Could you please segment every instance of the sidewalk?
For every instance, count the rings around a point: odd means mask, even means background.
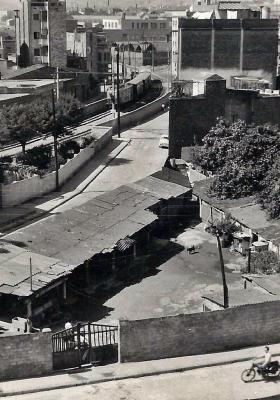
[[[233,351],[193,356],[150,361],[134,363],[113,364],[105,366],[91,367],[58,372],[48,376],[40,377],[29,379],[14,380],[5,382],[0,382],[0,397],[4,397],[30,393],[43,392],[43,391],[67,388],[110,381],[141,377],[186,371],[194,369],[229,364],[237,362],[248,361],[257,356],[262,355],[264,346],[260,346]],[[280,343],[269,346],[274,359],[280,356]],[[240,374],[246,368],[246,364],[240,368]]]
[[[111,146],[111,150],[107,155],[107,149],[110,149],[110,145],[98,154],[91,164],[96,164],[92,167],[92,171],[82,182],[78,182],[75,175],[71,180],[70,185],[67,181],[60,192],[54,192],[37,199],[32,200],[27,203],[17,206],[0,210],[0,230],[1,234],[5,234],[27,223],[34,222],[52,212],[58,207],[62,205],[84,191],[91,182],[95,180],[98,175],[116,158],[129,143],[129,140],[114,138],[114,142],[118,142],[116,146]],[[83,168],[87,168],[86,164]]]

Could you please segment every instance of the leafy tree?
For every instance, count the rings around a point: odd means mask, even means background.
[[[24,68],[29,66],[30,64],[30,57],[28,45],[24,42],[23,43],[20,48],[20,53],[19,57],[18,62],[19,67]]]
[[[2,122],[5,127],[9,133],[10,140],[13,142],[17,142],[21,144],[23,154],[25,153],[25,149],[26,143],[36,135],[36,129],[32,120],[32,104],[15,104],[9,107],[5,107],[2,111]]]
[[[222,119],[218,119],[217,123],[203,139],[204,143],[202,147],[195,150],[195,160],[203,169],[212,171],[215,175],[213,183],[211,187],[211,191],[221,198],[236,198],[258,194],[257,198],[262,206],[268,210],[270,216],[275,217],[280,215],[280,208],[279,199],[280,189],[279,161],[275,162],[275,155],[280,151],[280,135],[276,126],[266,125],[261,126],[247,125],[242,121],[238,121],[230,125],[226,124]]]

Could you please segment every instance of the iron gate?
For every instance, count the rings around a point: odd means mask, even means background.
[[[116,326],[90,323],[78,324],[69,329],[66,329],[52,335],[53,361],[54,369],[63,369],[77,367],[88,364],[101,364],[117,362],[118,358],[118,327]]]

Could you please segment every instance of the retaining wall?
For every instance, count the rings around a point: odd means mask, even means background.
[[[107,110],[110,107],[107,97],[106,99],[102,99],[88,104],[84,106],[83,107],[83,115],[86,117],[92,116],[103,111]]]
[[[236,349],[248,346],[255,346],[267,343],[276,343],[280,341],[280,315],[279,311],[280,301],[247,305],[216,311],[181,315],[152,319],[130,321],[120,320],[120,362],[128,362],[177,357]]]
[[[162,111],[162,104],[169,105],[169,99],[170,93],[168,93],[150,103],[146,104],[146,105],[135,110],[121,115],[121,130],[123,130],[141,123],[149,118]],[[113,120],[103,123],[97,126],[113,126],[113,133],[117,133],[117,118],[113,119]]]
[[[13,379],[18,379],[33,376],[38,376],[52,372],[53,367],[52,346],[52,333],[37,333],[35,334],[26,334],[0,337],[0,352],[1,356],[0,371],[0,380]]]
[[[55,171],[42,177],[36,175],[28,179],[14,182],[8,185],[2,185],[2,208],[12,207],[23,203],[34,198],[42,196],[55,190],[56,188]],[[61,186],[74,175],[78,172],[81,167],[85,164],[99,151],[108,144],[112,137],[112,128],[100,127],[93,127],[100,137],[86,148],[82,150],[59,169],[59,182]]]

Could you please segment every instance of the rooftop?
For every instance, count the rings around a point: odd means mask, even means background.
[[[280,296],[274,296],[256,289],[233,289],[229,291],[229,307],[234,307],[249,304],[263,303],[264,302],[280,300]],[[224,301],[223,291],[218,292],[211,292],[206,294],[201,297],[208,300],[214,303],[222,307],[223,307]]]
[[[53,282],[58,279],[71,273],[74,267],[70,265],[61,263],[58,259],[46,257],[17,246],[2,242],[0,246],[0,293],[16,295],[16,296],[23,297],[28,296]],[[30,268],[30,261],[31,259],[32,271],[32,291],[31,291]]]
[[[251,282],[262,289],[268,293],[272,295],[280,296],[280,274],[266,275],[265,275],[244,274],[242,277],[247,280]]]
[[[148,209],[159,203],[160,200],[179,196],[191,190],[188,183],[184,186],[153,176],[149,176],[133,184],[123,186],[97,197],[78,207],[57,215],[53,215],[32,225],[26,227],[6,236],[4,240],[9,243],[22,246],[31,251],[35,251],[47,257],[53,257],[60,260],[66,264],[80,265],[98,253],[111,252],[115,247],[118,241],[132,236],[148,225],[157,220],[157,216]],[[174,174],[170,174],[170,181],[174,175]],[[162,172],[164,178],[166,172]]]
[[[265,239],[276,245],[280,245],[280,219],[269,219],[266,213],[256,202],[254,196],[239,198],[241,199],[220,199],[210,194],[209,191],[213,178],[209,178],[195,183],[193,190],[193,194],[220,210],[228,212],[232,215],[232,217],[247,227],[252,229],[255,233],[260,235]]]

